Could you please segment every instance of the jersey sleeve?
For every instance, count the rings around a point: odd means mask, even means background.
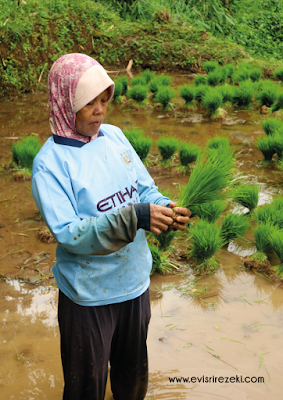
[[[39,171],[32,177],[32,193],[40,212],[48,227],[60,246],[66,251],[77,254],[104,255],[117,251],[134,240],[137,229],[137,216],[133,205],[122,208],[110,214],[104,214],[98,217],[92,217],[88,219],[81,219],[76,212],[72,189],[70,181],[65,178],[59,180],[51,171]]]

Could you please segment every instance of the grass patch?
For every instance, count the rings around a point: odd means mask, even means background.
[[[165,138],[161,138],[157,141],[157,145],[159,150],[162,157],[160,164],[164,166],[164,167],[168,167],[171,166],[172,162],[172,157],[176,150],[178,149],[179,143],[177,139],[173,137],[169,137]]]
[[[17,143],[13,144],[12,150],[12,154],[13,162],[20,167],[22,167],[30,169],[32,168],[33,160],[36,155],[39,151],[41,146],[39,140],[35,137],[31,135],[21,140],[17,141]]]
[[[239,238],[243,236],[247,230],[251,225],[251,224],[249,220],[245,215],[241,214],[238,214],[230,213],[223,219],[220,230],[220,235],[224,242],[228,243],[232,240],[234,240]]]
[[[259,198],[259,189],[257,185],[244,184],[246,185],[241,185],[237,187],[232,195],[233,201],[237,202],[238,203],[242,206],[248,208],[250,212],[255,211],[254,210],[257,206]]]

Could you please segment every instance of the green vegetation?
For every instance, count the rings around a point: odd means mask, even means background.
[[[139,84],[138,84],[134,86],[133,87],[133,88],[129,90],[129,97],[132,99],[136,101],[138,106],[141,107],[145,105],[145,99],[146,99],[148,94],[147,87]]]
[[[207,145],[209,149],[215,149],[224,148],[230,151],[230,148],[229,139],[226,137],[217,136],[212,139],[209,140]]]
[[[156,98],[157,102],[162,104],[162,110],[165,111],[173,108],[170,103],[175,94],[174,91],[171,87],[165,86],[161,86],[158,90],[156,96]]]
[[[262,81],[260,85],[258,86],[258,90],[255,96],[255,97],[259,102],[261,106],[264,106],[271,107],[276,100],[278,92],[278,85],[269,80],[264,80],[266,81]]]
[[[268,259],[267,258],[267,254],[272,250],[272,246],[270,240],[272,233],[278,229],[271,225],[262,223],[258,225],[254,231],[256,249],[257,249],[256,253],[255,253],[249,258],[257,260],[259,262],[263,262]]]
[[[131,81],[132,88],[133,87],[137,85],[146,86],[147,84],[147,83],[146,79],[140,76],[138,76],[134,78]]]
[[[218,201],[213,201],[209,203],[202,204],[198,206],[191,207],[191,211],[193,215],[196,215],[203,220],[205,220],[209,222],[210,223],[214,223],[220,216],[223,212],[226,206],[226,201],[222,200],[216,200]]]
[[[271,162],[272,160],[273,155],[276,153],[275,146],[274,137],[271,135],[265,137],[257,139],[257,145],[258,149],[262,152],[264,156],[264,160],[267,162]]]
[[[219,69],[217,69],[209,73],[207,77],[207,81],[208,85],[212,86],[214,87],[218,85],[221,79],[221,70]]]
[[[208,74],[215,71],[219,66],[219,65],[217,61],[206,61],[205,63],[204,61],[202,68],[203,66],[203,68],[206,72]]]
[[[279,275],[283,276],[283,233],[282,231],[277,229],[277,230],[272,231],[270,235],[270,241],[272,248],[273,251],[277,256],[280,260],[281,263],[275,267],[274,268],[274,272],[278,275]]]
[[[257,207],[259,196],[259,189],[257,185],[254,185],[246,184],[244,185],[239,185],[234,191],[233,196],[233,200],[238,203],[242,206],[248,208],[250,213],[251,212]]]
[[[193,102],[194,96],[194,87],[187,85],[183,85],[180,89],[180,97],[182,97],[185,101],[184,107],[191,108],[195,108],[195,106]]]
[[[218,87],[218,90],[221,95],[223,100],[223,104],[228,103],[226,102],[232,103],[233,99],[234,91],[234,87],[230,85],[220,85],[222,86]]]
[[[274,105],[273,103],[272,109],[272,112],[279,111],[277,110],[282,110],[283,108],[283,92],[282,92],[278,94],[277,101]]]
[[[194,98],[197,102],[202,103],[203,101],[203,99],[208,89],[206,85],[200,85],[196,87],[194,91]]]
[[[210,116],[214,118],[214,117],[218,117],[220,114],[220,106],[222,105],[223,99],[221,95],[218,90],[210,88],[208,89],[207,89],[202,101],[203,106],[208,110]]]
[[[136,152],[140,158],[142,162],[146,165],[148,165],[149,164],[149,160],[148,162],[147,157],[152,145],[153,140],[149,137],[137,136],[133,142],[132,144]]]
[[[179,156],[181,164],[180,166],[177,166],[177,170],[178,169],[184,172],[184,175],[190,169],[190,165],[188,165],[195,161],[196,161],[200,153],[201,149],[197,145],[190,143],[182,142],[179,146]]]
[[[122,95],[123,88],[123,84],[121,80],[116,80],[115,83],[115,87],[113,97],[113,102],[117,102],[118,103],[122,102],[121,93]]]
[[[171,231],[169,232],[162,232],[159,234],[154,236],[157,240],[159,242],[159,246],[160,251],[166,251],[170,245],[172,241],[175,237],[177,233],[178,232]]]
[[[283,81],[283,68],[278,68],[280,69],[276,69],[274,72],[274,76],[281,81]]]
[[[266,134],[267,135],[271,135],[273,134],[281,128],[283,128],[283,125],[281,121],[277,119],[271,118],[269,118],[264,121],[261,124]]]
[[[178,148],[179,144],[177,139],[173,137],[167,137],[165,138],[161,138],[157,141],[157,145],[159,150],[162,157],[160,164],[166,167],[170,166],[172,163],[172,159],[171,159],[173,155]]]
[[[155,75],[155,72],[148,69],[144,71],[141,75],[141,76],[145,81],[147,85],[154,77]]]
[[[230,213],[223,219],[222,224],[220,230],[220,235],[224,242],[228,243],[232,240],[242,237],[247,230],[250,226],[251,225],[249,220],[245,215],[241,214],[238,214]]]
[[[31,169],[32,167],[33,160],[36,155],[40,149],[41,146],[39,140],[35,137],[31,135],[19,141],[13,145],[12,150],[13,162],[20,167]]]
[[[204,76],[200,74],[199,74],[194,78],[193,83],[196,86],[203,85],[207,85],[207,78]]]
[[[243,82],[241,82],[238,87],[237,85],[235,88],[232,102],[237,105],[241,107],[248,107],[252,104],[255,89],[255,85],[252,81],[248,80]]]

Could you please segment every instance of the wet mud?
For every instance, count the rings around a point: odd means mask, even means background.
[[[152,311],[148,342],[150,375],[147,400],[168,399],[246,399],[259,400],[267,398],[281,399],[283,364],[281,340],[283,299],[282,284],[265,279],[262,271],[243,270],[243,257],[250,255],[255,251],[252,234],[247,233],[245,240],[232,242],[217,253],[216,258],[221,264],[220,270],[212,276],[196,277],[192,274],[186,256],[186,243],[181,235],[176,240],[175,260],[183,266],[171,276],[152,275],[150,288]],[[56,313],[57,303],[57,289],[52,273],[52,267],[56,260],[56,243],[40,242],[45,226],[31,195],[30,182],[23,179],[15,179],[13,174],[21,175],[20,171],[7,170],[3,166],[10,163],[12,156],[12,143],[26,134],[36,134],[43,145],[50,135],[48,120],[47,97],[45,93],[37,93],[1,103],[0,114],[0,163],[3,167],[0,173],[0,287],[2,301],[0,308],[0,386],[1,398],[9,400],[61,399],[63,381],[60,358],[59,337]],[[110,103],[106,123],[118,125],[122,129],[139,126],[156,142],[162,136],[172,136],[192,142],[204,148],[207,141],[216,135],[227,136],[235,153],[238,169],[249,182],[259,183],[261,187],[260,204],[270,201],[273,195],[281,191],[282,175],[273,164],[265,168],[259,161],[264,157],[256,147],[256,140],[264,133],[260,123],[266,117],[257,110],[228,110],[226,121],[212,122],[203,118],[201,111],[165,113],[151,108],[131,111],[125,104],[114,105]],[[169,189],[170,197],[174,200],[178,193],[179,184],[185,184],[190,176],[181,174],[174,168],[178,163],[178,156],[173,157],[173,168],[167,169],[158,166],[158,150],[155,142],[150,153],[153,164],[148,170],[161,190]],[[207,377],[236,377],[264,377],[266,383],[206,383],[170,382],[168,378]],[[176,88],[184,83],[184,77],[175,77],[173,83]],[[277,258],[271,254],[270,261],[271,265],[279,264]],[[105,400],[111,400],[111,392],[108,384]],[[180,98],[177,105],[183,106]]]

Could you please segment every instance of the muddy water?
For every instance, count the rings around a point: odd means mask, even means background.
[[[152,318],[149,333],[150,379],[147,399],[262,399],[268,396],[273,399],[281,399],[283,366],[281,345],[283,294],[281,288],[259,276],[241,270],[241,256],[253,253],[252,235],[248,234],[247,240],[231,244],[217,255],[223,267],[215,276],[194,282],[190,273],[167,276],[154,276],[151,280]],[[37,230],[45,224],[37,218],[37,208],[31,196],[29,182],[13,182],[12,173],[0,170],[0,275],[32,282],[36,285],[13,280],[0,282],[1,303],[0,314],[0,389],[1,399],[61,399],[63,381],[60,361],[59,338],[56,316],[57,295],[51,270],[55,260],[55,244],[40,243],[37,237]],[[124,129],[135,126],[143,128],[155,141],[162,136],[174,135],[180,139],[190,141],[204,147],[207,140],[217,135],[228,136],[235,153],[239,170],[251,182],[261,183],[260,205],[268,201],[282,188],[282,178],[275,169],[262,167],[257,161],[263,157],[255,146],[256,140],[264,132],[259,124],[263,118],[257,111],[233,110],[228,113],[228,120],[224,123],[212,123],[200,119],[201,115],[170,114],[150,109],[139,111],[129,111],[125,105],[110,105],[106,122],[115,124]],[[0,165],[11,161],[12,142],[29,133],[37,134],[42,143],[50,136],[46,94],[26,95],[11,102],[0,103]],[[213,377],[265,377],[265,383],[170,383],[168,377]],[[152,166],[150,172],[162,190],[168,187],[173,196],[177,193],[177,184],[186,182],[187,177],[181,177],[172,170],[162,170]],[[202,290],[206,288],[214,297],[194,298],[192,289]],[[184,82],[184,78],[175,77],[174,82],[176,88]],[[150,152],[154,157],[159,153],[155,144]],[[111,392],[108,386],[106,400],[111,400]],[[278,260],[274,256],[271,262],[276,264]]]

